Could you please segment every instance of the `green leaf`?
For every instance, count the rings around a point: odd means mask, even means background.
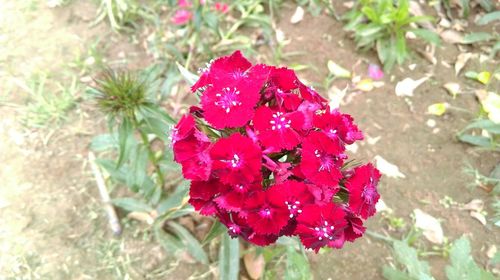
[[[492,1],[490,0],[479,0],[479,3],[482,8],[489,12],[493,10],[495,6],[494,5]]]
[[[183,182],[179,184],[173,193],[169,195],[164,200],[160,202],[157,208],[157,211],[159,215],[163,215],[164,214],[171,209],[179,206],[183,203],[182,202],[187,195],[189,191],[189,182],[187,181],[183,181]]]
[[[95,152],[100,152],[116,148],[118,147],[118,142],[116,138],[116,135],[112,134],[102,134],[96,136],[91,140],[90,149]]]
[[[470,12],[470,5],[469,0],[460,0],[460,4],[462,8],[462,17],[468,17]]]
[[[102,159],[98,158],[97,160],[96,158],[96,163],[108,173],[111,177],[111,178],[117,182],[122,183],[126,183],[127,174],[130,173],[128,168],[126,166],[122,166],[118,169],[114,161],[106,159]]]
[[[124,118],[118,129],[118,135],[119,153],[119,157],[117,163],[117,167],[120,167],[125,161],[128,157],[129,151],[130,151],[129,146],[130,142],[133,141],[133,129],[131,121],[127,118]]]
[[[133,177],[132,184],[138,188],[136,189],[142,189],[147,176],[148,154],[147,148],[143,144],[139,144],[135,150],[135,154],[134,158],[131,163],[132,172],[131,173]]]
[[[499,264],[500,262],[500,252],[496,252],[492,259],[490,261],[491,264],[494,265]]]
[[[114,205],[123,209],[130,212],[135,212],[133,211],[142,212],[150,212],[154,209],[153,208],[147,204],[141,201],[134,198],[130,198],[124,197],[126,198],[116,198],[111,201]]]
[[[482,32],[475,32],[467,34],[466,34],[463,39],[463,44],[471,44],[486,41],[488,41],[494,38],[490,33]]]
[[[402,271],[395,270],[389,267],[384,268],[384,276],[388,279],[412,279],[427,280],[434,279],[430,273],[430,268],[428,263],[424,261],[420,261],[418,258],[417,251],[411,247],[405,242],[397,240],[393,244],[393,248],[395,253],[396,259],[404,268],[404,272]],[[406,275],[406,278],[398,278],[403,276],[401,275]],[[395,278],[388,278],[393,277]]]
[[[437,45],[439,46],[441,42],[440,39],[439,35],[432,31],[425,29],[421,28],[419,29],[412,29],[411,32],[413,33],[417,36],[435,45]]]
[[[460,134],[462,135],[458,135],[458,139],[463,142],[482,147],[487,148],[491,148],[492,146],[491,140],[489,138],[482,136],[478,136],[466,134]]]
[[[183,66],[177,62],[176,63],[180,73],[185,80],[188,84],[190,86],[194,85],[199,78],[199,77],[188,70]]]
[[[208,258],[202,246],[197,239],[193,237],[189,231],[182,226],[174,222],[168,222],[168,225],[172,230],[179,238],[182,242],[192,257],[204,264],[208,264]]]
[[[450,250],[450,261],[451,265],[446,266],[446,274],[449,280],[493,280],[494,276],[490,273],[484,270],[478,266],[474,260],[471,255],[471,250],[469,241],[466,237],[462,237],[455,241]]]
[[[482,129],[495,134],[500,134],[500,124],[497,124],[492,121],[488,119],[481,119],[473,122],[466,127],[465,130],[477,128],[478,129]]]
[[[239,248],[239,238],[232,238],[226,233],[222,234],[221,243],[219,254],[219,264],[220,280],[238,280],[239,272],[240,255]]]
[[[389,280],[408,280],[409,278],[407,274],[394,268],[387,266],[383,266],[383,277]]]
[[[312,274],[311,274],[309,262],[307,258],[303,253],[296,250],[294,246],[288,246],[286,254],[287,254],[286,262],[285,279],[289,279],[306,280],[312,279]]]
[[[163,223],[159,222],[156,222],[154,228],[154,235],[159,244],[168,252],[174,254],[185,249],[185,247],[181,241],[176,237],[164,231],[162,227]]]
[[[485,25],[491,22],[495,21],[500,20],[500,11],[496,11],[494,12],[488,13],[481,17],[476,23],[479,25]]]
[[[210,230],[204,239],[202,243],[202,244],[206,245],[207,244],[215,238],[219,236],[224,233],[227,229],[217,218],[216,220],[214,220],[213,224]]]

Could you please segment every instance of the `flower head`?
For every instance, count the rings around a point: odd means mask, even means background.
[[[247,184],[252,183],[261,179],[261,172],[260,174],[262,152],[260,148],[249,138],[238,133],[235,133],[228,137],[219,139],[214,145],[210,151],[210,155],[213,161],[213,170],[221,180],[223,182],[227,184],[237,185],[238,184]]]
[[[177,11],[171,19],[172,23],[176,25],[184,25],[188,23],[192,18],[192,14],[189,10],[181,9]]]
[[[318,252],[321,247],[327,246],[333,248],[341,248],[345,242],[344,231],[347,225],[347,221],[345,219],[345,212],[339,207],[331,203],[320,206],[312,204],[305,206],[301,215],[297,219],[298,224],[295,232],[300,238],[304,246]]]
[[[351,169],[345,166],[345,146],[363,138],[351,116],[329,108],[327,100],[312,88],[305,85],[300,81],[293,70],[260,64],[253,65],[237,50],[231,55],[212,60],[201,72],[200,78],[191,88],[201,99],[201,105],[192,106],[189,111],[172,130],[171,137],[175,160],[181,164],[184,178],[192,180],[189,201],[200,214],[215,216],[225,225],[231,238],[240,237],[254,245],[264,246],[274,243],[281,236],[298,236],[305,247],[317,252],[322,247],[342,248],[344,241],[353,241],[362,236],[365,230],[364,220],[375,213],[375,204],[379,197],[376,187],[381,174],[370,164]],[[220,9],[224,13],[225,7],[221,3]]]
[[[380,176],[380,172],[370,164],[364,165],[354,169],[354,174],[344,183],[349,192],[349,209],[355,214],[360,216],[365,219],[375,214],[376,211],[375,206],[380,196],[377,190],[377,186]]]

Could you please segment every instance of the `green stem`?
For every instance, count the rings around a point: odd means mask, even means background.
[[[388,236],[385,236],[375,232],[368,230],[367,229],[365,233],[370,236],[377,239],[380,239],[389,243],[394,243],[392,242],[396,241],[396,240]]]
[[[156,157],[153,151],[146,133],[140,129],[136,119],[134,117],[133,120],[134,124],[140,135],[144,145],[146,146],[148,153],[149,160],[151,161],[154,167],[157,174],[158,174],[158,178],[161,188],[163,188],[165,184],[165,181],[164,176],[159,165]]]

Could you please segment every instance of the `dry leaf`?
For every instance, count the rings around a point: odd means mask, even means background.
[[[467,210],[472,211],[481,212],[484,207],[484,202],[480,199],[474,199],[459,209],[463,210]]]
[[[292,16],[290,20],[291,23],[294,24],[298,23],[303,20],[304,14],[304,9],[302,7],[298,6],[295,11],[295,12]]]
[[[447,29],[449,30],[444,30],[444,31],[440,33],[440,37],[446,42],[452,44],[459,44],[463,43],[464,39],[462,34],[454,30],[451,30]]]
[[[341,66],[330,60],[328,60],[327,65],[328,69],[332,75],[336,76],[334,77],[345,78],[350,78],[351,76],[351,72]]]
[[[369,79],[364,79],[360,81],[356,84],[356,89],[366,92],[372,91],[375,87],[372,79],[368,78]]]
[[[375,206],[377,213],[379,213],[384,212],[391,213],[394,211],[386,205],[384,201],[380,198],[376,204]]]
[[[418,80],[414,80],[410,78],[406,78],[403,80],[397,83],[395,88],[395,92],[397,96],[413,96],[414,90],[417,88],[428,79],[430,78],[428,77],[424,77]]]
[[[328,92],[328,97],[330,100],[329,105],[331,109],[335,109],[339,108],[340,104],[342,104],[344,98],[347,92],[347,87],[342,90],[341,90],[335,86],[332,86]]]
[[[127,214],[127,216],[128,218],[137,220],[143,222],[148,223],[146,224],[151,225],[154,223],[155,219],[148,213],[144,212],[139,212],[135,211]]]
[[[465,66],[469,60],[472,56],[472,53],[462,53],[457,56],[457,59],[454,66],[456,75],[458,75],[460,72]]]
[[[471,211],[470,214],[470,216],[474,218],[480,222],[483,226],[487,224],[485,216],[479,212],[473,211]]]
[[[488,249],[486,253],[487,257],[491,259],[492,258],[494,257],[497,252],[497,248],[496,245],[491,245]]]
[[[423,235],[431,242],[437,244],[442,244],[444,241],[444,236],[442,228],[440,223],[437,219],[430,215],[424,212],[419,209],[414,209],[415,221],[415,226],[423,231]]]
[[[427,109],[427,113],[430,114],[438,116],[442,116],[447,110],[450,106],[448,103],[444,102],[440,103],[437,103],[429,105]]]
[[[255,255],[255,251],[248,252],[250,253],[245,254],[243,258],[245,266],[249,276],[253,279],[259,279],[263,274],[265,266],[265,262],[264,258],[262,254],[260,254],[257,256]]]
[[[460,85],[457,83],[450,82],[443,85],[443,86],[452,97],[455,98],[460,92]]]
[[[405,178],[405,175],[399,170],[398,166],[394,165],[395,164],[390,163],[379,155],[376,155],[374,158],[376,162],[376,166],[379,171],[383,174],[389,177],[396,178]]]

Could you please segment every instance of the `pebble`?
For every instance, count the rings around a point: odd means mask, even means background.
[[[437,123],[436,122],[434,119],[428,119],[426,123],[427,126],[432,128],[436,126]]]

